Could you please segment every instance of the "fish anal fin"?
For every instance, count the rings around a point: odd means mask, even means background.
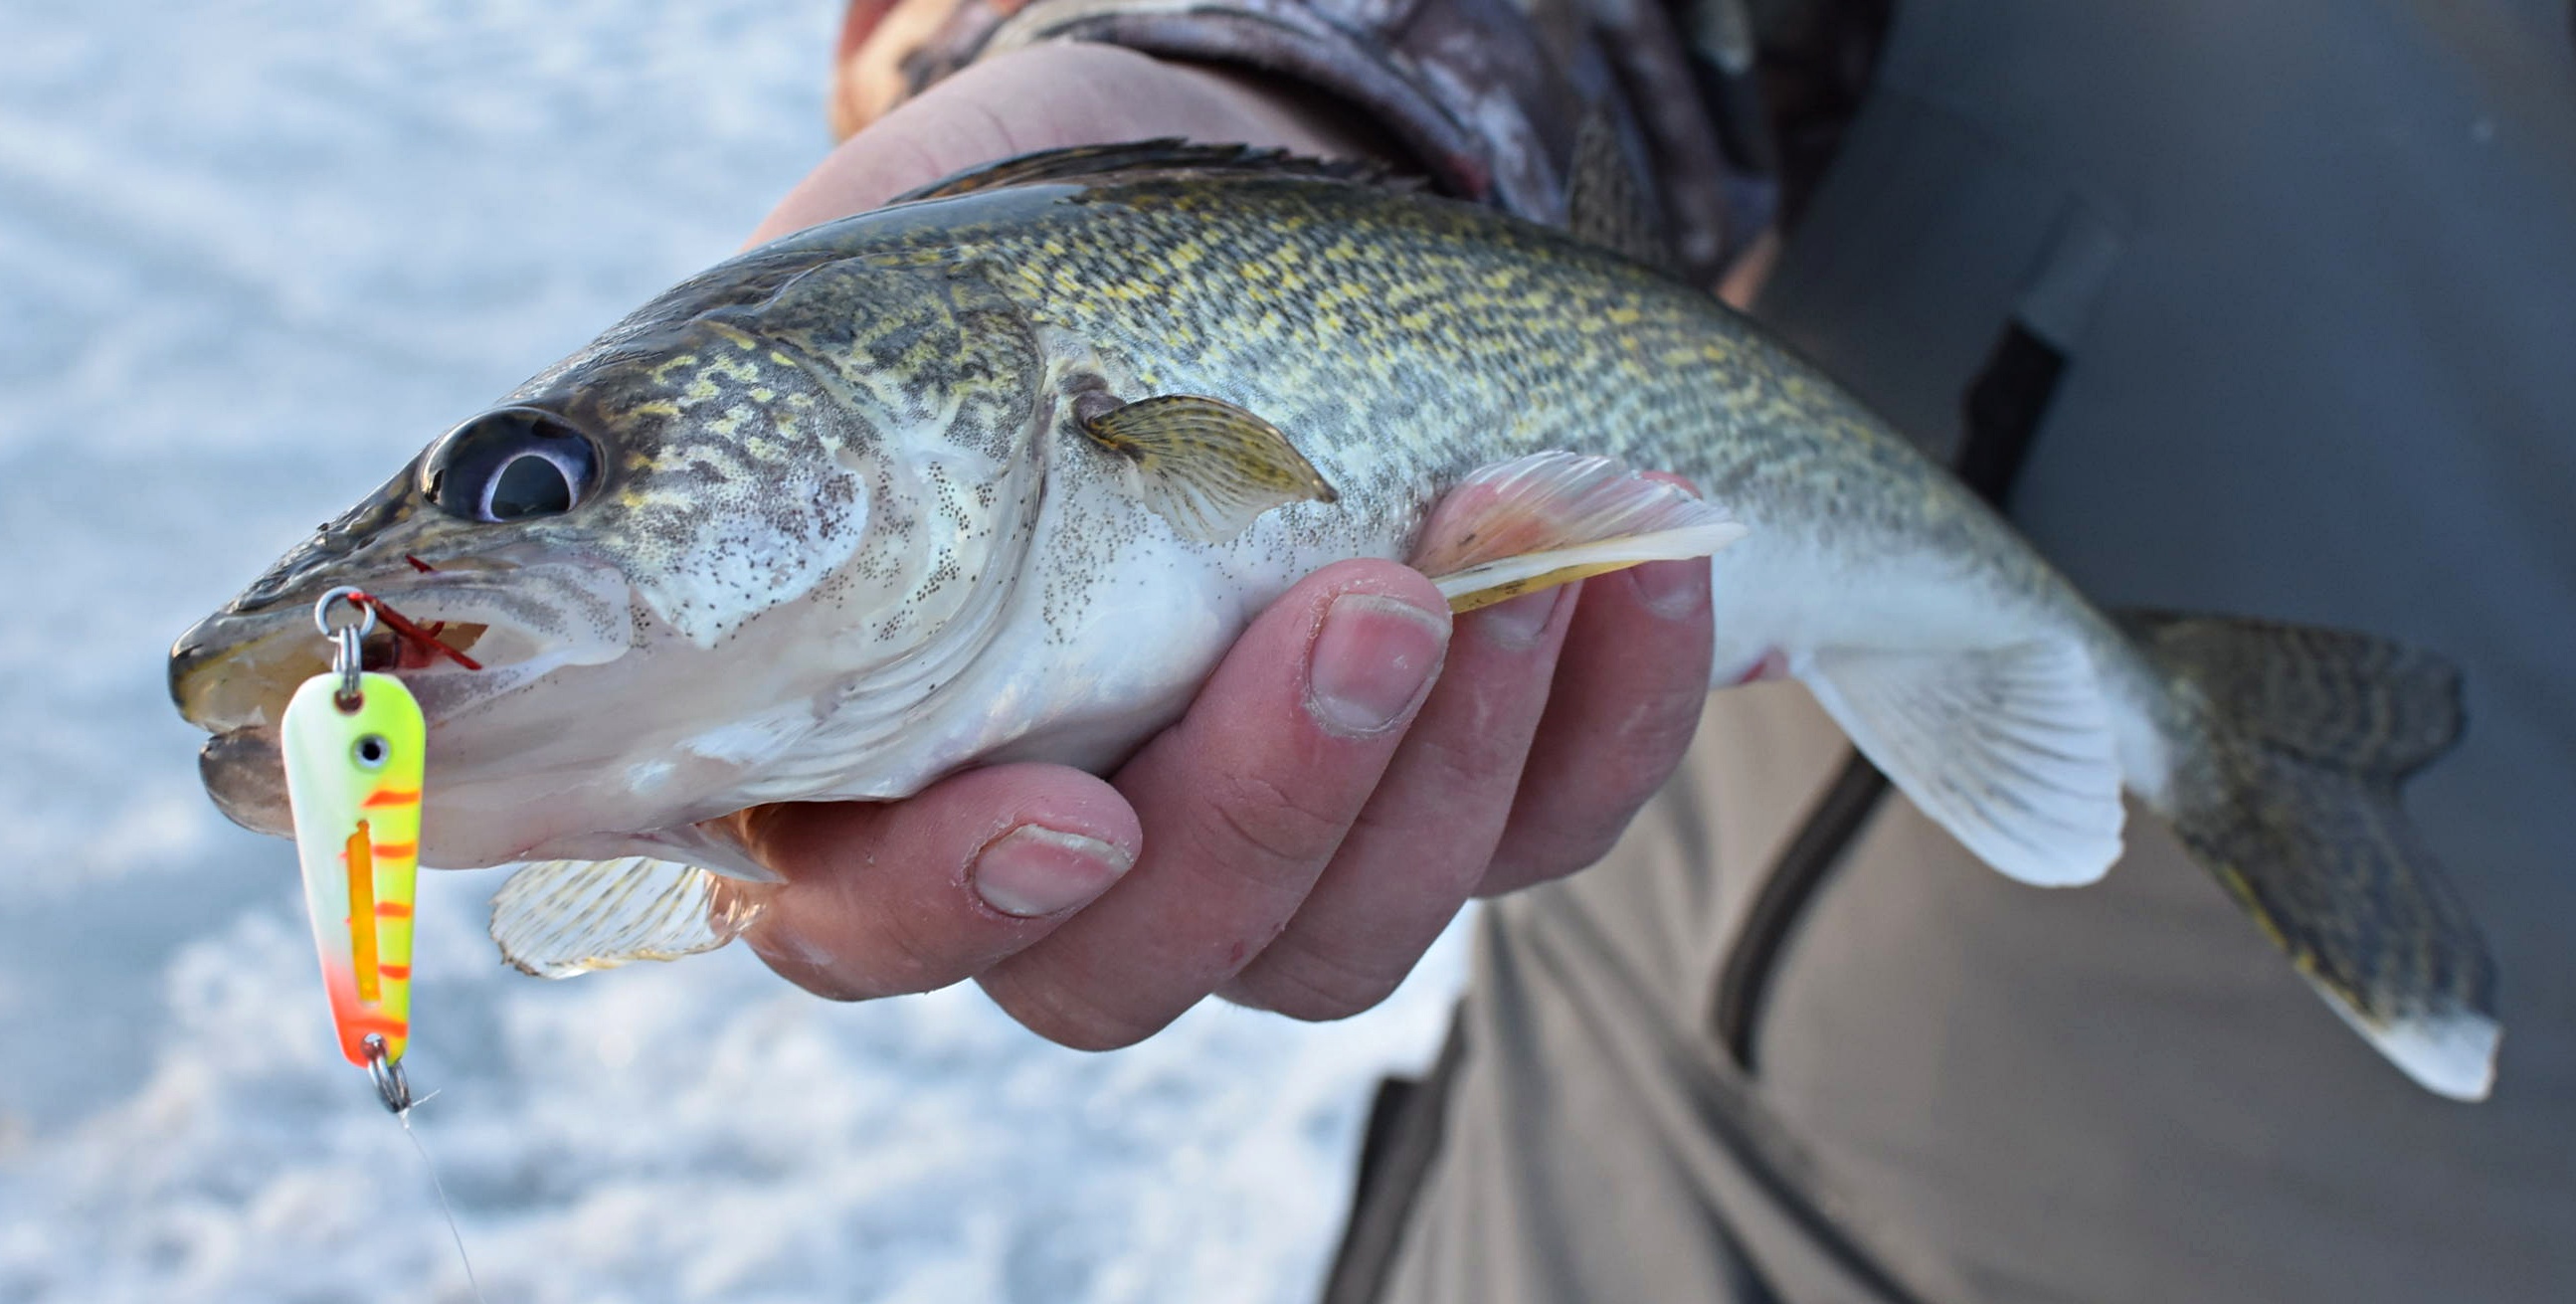
[[[560,860],[530,863],[514,873],[493,898],[489,931],[507,963],[540,978],[563,978],[642,960],[672,960],[722,947],[749,927],[774,894],[777,885],[743,882],[688,864],[641,857],[599,861]]]
[[[1099,446],[1126,459],[1135,468],[1145,502],[1185,537],[1210,544],[1230,541],[1267,510],[1298,501],[1335,502],[1339,496],[1280,430],[1252,412],[1218,399],[1188,395],[1164,395],[1121,404],[1101,396],[1096,413],[1076,406],[1082,431]]]
[[[2043,886],[2074,886],[2097,880],[2119,855],[2125,810],[2112,721],[2088,655],[2071,640],[2042,639],[1991,648],[1927,651],[1825,648],[1792,665],[1830,716],[1913,803],[1987,864],[2014,879]]]
[[[1424,527],[1410,564],[1432,578],[1456,612],[1468,611],[1535,590],[1652,561],[1707,557],[1743,536],[1746,527],[1677,483],[1632,469],[1614,459],[1552,450],[1473,471],[1442,498]]]
[[[1168,137],[1141,141],[1077,146],[1036,151],[978,165],[895,197],[889,204],[944,198],[1010,186],[1159,173],[1246,173],[1389,185],[1387,166],[1372,160],[1324,160],[1291,154],[1284,150],[1237,144],[1206,144]]]

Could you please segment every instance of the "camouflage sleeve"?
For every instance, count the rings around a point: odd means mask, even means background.
[[[1368,119],[1444,190],[1541,221],[1564,223],[1579,142],[1594,123],[1608,128],[1680,270],[1707,283],[1769,219],[1778,192],[1739,141],[1753,138],[1742,123],[1722,122],[1753,60],[1742,0],[1690,0],[1678,19],[1656,0],[853,0],[842,35],[832,107],[835,131],[844,136],[961,66],[1038,41],[1067,37],[1119,45],[1160,57],[1236,66],[1302,85]]]

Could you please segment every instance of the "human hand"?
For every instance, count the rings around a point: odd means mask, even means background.
[[[809,990],[843,1000],[928,990],[973,977],[1022,1024],[1067,1046],[1105,1049],[1141,1040],[1211,993],[1301,1018],[1341,1018],[1389,994],[1465,901],[1564,875],[1597,859],[1681,758],[1706,690],[1712,630],[1705,563],[1659,563],[1520,598],[1455,619],[1423,576],[1388,561],[1349,561],[1308,576],[1252,622],[1186,713],[1106,780],[1064,767],[1014,763],[956,775],[900,803],[772,805],[734,817],[744,846],[787,879],[747,939],[776,971]],[[842,215],[981,160],[1039,148],[1170,135],[1346,154],[1353,142],[1294,102],[1254,83],[1100,47],[1042,47],[961,72],[854,137],[785,200],[756,239]]]

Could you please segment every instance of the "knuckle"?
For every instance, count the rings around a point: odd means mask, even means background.
[[[1651,698],[1640,715],[1641,754],[1654,757],[1654,783],[1659,784],[1676,767],[1694,739],[1709,696],[1704,672]]]
[[[755,930],[745,938],[764,964],[788,982],[817,997],[838,1002],[858,1002],[889,994],[865,982],[841,963],[839,955],[810,941],[800,933],[790,933],[774,927]]]
[[[1257,776],[1238,776],[1219,788],[1207,809],[1212,824],[1206,849],[1226,865],[1251,868],[1258,877],[1265,871],[1317,864],[1338,845],[1348,825],[1347,816],[1313,807],[1289,788]]]
[[[1597,778],[1597,798],[1589,806],[1618,812],[1619,823],[1663,787],[1686,755],[1699,721],[1702,695],[1661,694],[1645,702],[1599,740],[1593,749],[1596,761],[1590,772]]]
[[[1608,853],[1609,844],[1578,843],[1560,837],[1534,836],[1520,839],[1498,854],[1476,894],[1485,897],[1497,896],[1569,876],[1597,862]]]
[[[1122,1049],[1145,1040],[1166,1026],[1176,1014],[1159,1017],[1114,1009],[1062,985],[1025,982],[989,974],[982,982],[988,995],[1013,1019],[1041,1037],[1071,1049],[1096,1052]]]
[[[773,963],[771,967],[789,982],[813,996],[834,1002],[855,1003],[878,998],[881,994],[851,981],[845,976],[831,970],[798,967],[784,968]]]
[[[1607,858],[1617,846],[1633,809],[1621,811],[1616,819],[1599,822],[1587,828],[1567,833],[1559,840],[1549,861],[1542,871],[1547,878],[1562,877],[1590,867]]]
[[[791,896],[774,905],[751,938],[765,962],[792,982],[825,999],[853,1001],[928,991],[954,983],[993,959],[989,941],[958,930],[959,918],[924,907],[896,908],[843,886],[820,905]]]
[[[1445,792],[1469,792],[1508,784],[1519,774],[1529,746],[1527,725],[1515,734],[1496,727],[1478,727],[1459,731],[1421,730],[1408,740],[1414,751],[1405,764],[1426,771]]]
[[[1124,1049],[1139,1043],[1160,1029],[1160,1024],[1147,1025],[1119,1019],[1091,1018],[1057,1012],[1026,1016],[1014,1015],[1029,1029],[1045,1039],[1074,1050],[1100,1052]]]
[[[1576,811],[1557,811],[1525,821],[1516,819],[1490,865],[1478,895],[1494,895],[1571,875],[1602,861],[1613,851],[1642,801]]]
[[[853,967],[865,970],[865,980],[881,994],[912,994],[946,986],[964,976],[959,959],[948,954],[945,942],[925,920],[894,914],[874,931],[878,945],[867,947]]]
[[[1300,1021],[1321,1022],[1351,1017],[1378,1006],[1396,990],[1410,970],[1410,962],[1395,967],[1351,962],[1318,950],[1303,948],[1282,956],[1276,948],[1239,981],[1251,1004]]]

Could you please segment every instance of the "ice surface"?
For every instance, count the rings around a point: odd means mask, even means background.
[[[161,661],[169,640],[303,532],[379,482],[432,435],[667,284],[723,255],[825,147],[820,100],[838,0],[367,0],[163,4],[12,0],[0,25],[0,1301],[465,1299],[464,1283],[418,1160],[331,1043],[287,846],[226,825],[196,787],[193,732],[166,705]],[[970,990],[848,1008],[804,998],[740,953],[547,985],[500,969],[479,925],[492,874],[425,877],[412,1074],[435,1097],[415,1117],[442,1169],[491,1300],[1304,1300],[1338,1223],[1368,1082],[1428,1056],[1460,967],[1454,942],[1386,1010],[1319,1029],[1212,1005],[1141,1048],[1100,1057],[1062,1051],[1025,1034]]]

